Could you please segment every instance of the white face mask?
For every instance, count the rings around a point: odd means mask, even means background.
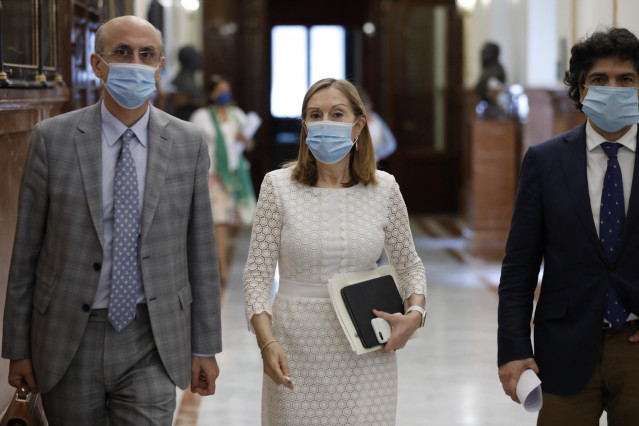
[[[607,132],[615,132],[625,127],[639,122],[639,106],[638,87],[632,87],[594,86],[589,84],[587,93],[582,104],[582,111],[601,129]]]
[[[306,125],[308,132],[306,143],[317,160],[325,164],[332,164],[336,163],[346,156],[350,151],[354,143],[351,139],[352,128],[354,123],[329,121],[321,121],[317,122],[307,122]]]
[[[154,68],[146,65],[130,63],[110,63],[103,61],[109,68],[109,72],[105,86],[106,89],[116,102],[123,107],[129,109],[134,109],[139,107],[147,101],[156,89],[155,75],[159,66]]]

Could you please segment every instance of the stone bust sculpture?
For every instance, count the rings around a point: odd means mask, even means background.
[[[480,77],[475,89],[480,101],[477,107],[477,112],[481,117],[488,118],[498,118],[499,114],[499,107],[495,98],[490,94],[489,89],[498,87],[505,84],[506,78],[505,70],[499,61],[499,57],[500,49],[498,45],[492,42],[486,42],[483,47],[481,53],[481,63],[482,67]]]

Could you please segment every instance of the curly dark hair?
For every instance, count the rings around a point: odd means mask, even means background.
[[[630,60],[633,62],[635,70],[639,73],[639,41],[633,33],[624,28],[616,28],[612,27],[604,31],[599,31],[594,33],[589,37],[578,42],[572,46],[569,68],[565,73],[563,81],[568,87],[567,91],[570,98],[578,110],[582,110],[582,105],[580,101],[580,88],[584,83],[587,74],[597,60],[604,58],[615,57],[622,61]]]

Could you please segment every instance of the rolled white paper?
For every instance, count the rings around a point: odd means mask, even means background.
[[[540,410],[543,402],[542,398],[541,381],[531,368],[522,373],[517,384],[516,391],[517,396],[525,409],[530,412],[536,412]]]

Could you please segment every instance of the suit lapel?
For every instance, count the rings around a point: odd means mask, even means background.
[[[593,218],[588,187],[587,170],[585,123],[564,136],[565,143],[559,149],[559,153],[560,159],[564,173],[564,178],[566,183],[577,214],[585,229],[587,238],[595,245],[600,256],[605,259],[598,237]]]
[[[167,130],[168,120],[160,115],[152,105],[151,107],[149,122],[148,149],[147,172],[145,184],[145,190],[143,206],[142,223],[142,237],[147,232],[155,214],[164,182],[167,167],[172,146],[172,142],[167,135]]]
[[[79,163],[83,185],[91,217],[93,221],[95,229],[102,247],[104,247],[102,200],[102,151],[101,146],[102,142],[101,131],[100,101],[98,103],[88,108],[78,126],[79,133],[75,135],[74,142]]]
[[[630,197],[629,196],[628,207],[624,228],[620,237],[620,241],[617,256],[622,251],[625,245],[626,237],[636,225],[639,220],[639,157],[636,153],[639,146],[639,132],[637,138],[638,139],[637,146],[635,153],[635,159]]]

